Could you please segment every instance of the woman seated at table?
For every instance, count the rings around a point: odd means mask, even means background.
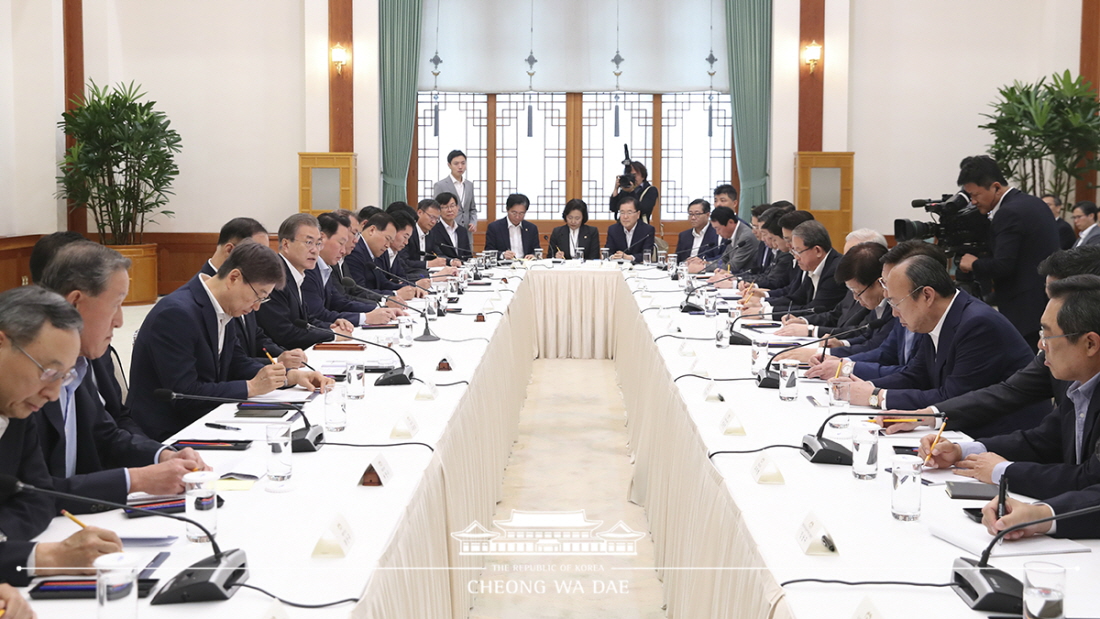
[[[599,232],[597,228],[587,225],[588,217],[587,204],[581,199],[572,199],[567,202],[562,216],[567,225],[557,227],[552,231],[549,242],[550,253],[552,257],[560,259],[574,259],[579,258],[581,254],[587,259],[600,259],[600,247]]]

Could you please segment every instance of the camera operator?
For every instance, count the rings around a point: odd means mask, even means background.
[[[972,156],[962,160],[957,184],[970,196],[972,204],[991,221],[989,245],[993,256],[980,258],[967,253],[959,259],[959,269],[983,280],[992,280],[996,306],[1020,333],[1033,349],[1038,345],[1039,323],[1047,301],[1043,277],[1038,272],[1038,263],[1059,249],[1058,233],[1049,209],[1042,200],[1010,187],[995,161],[987,156]]]
[[[630,174],[625,174],[615,177],[614,190],[610,198],[609,205],[612,212],[618,220],[619,202],[622,196],[628,194],[633,195],[643,220],[648,223],[650,219],[659,195],[657,188],[650,184],[647,179],[648,172],[645,166],[637,161],[629,161]]]

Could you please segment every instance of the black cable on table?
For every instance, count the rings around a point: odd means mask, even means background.
[[[707,376],[700,375],[692,373],[688,373],[679,376],[674,379],[675,382],[684,377],[693,377],[720,382],[750,381],[755,381],[756,377],[723,378],[714,378]]]
[[[318,609],[330,607],[348,603],[355,603],[359,602],[359,598],[349,598],[336,601],[317,604],[304,604],[292,602],[277,596],[257,586],[241,582],[237,582],[235,586],[252,589],[257,591],[282,603],[292,607],[306,609]]]
[[[787,585],[808,582],[813,582],[825,584],[836,584],[850,586],[879,585],[896,585],[922,587],[933,587],[940,588],[951,587],[955,583],[923,583],[904,581],[847,581],[827,579],[805,578],[786,581],[780,584],[781,587],[786,587]]]
[[[708,455],[708,459],[712,459],[714,455],[727,454],[748,454],[761,452],[768,449],[775,448],[789,448],[802,450],[802,446],[782,444],[775,444],[773,445],[768,445],[760,448],[748,450],[725,450],[713,452]]]
[[[478,340],[482,340],[486,342],[489,342],[488,338],[480,337],[469,338],[461,339],[450,339],[439,337],[439,340],[452,343],[459,343],[473,341]]]
[[[476,316],[479,314],[484,315],[497,314],[503,316],[503,312],[494,310],[486,312],[465,313],[459,312],[452,315],[465,316]]]
[[[469,381],[464,380],[454,382],[450,383],[437,383],[436,386],[438,387],[455,386],[453,385],[464,384],[469,385]],[[419,378],[413,377],[411,380],[427,384],[426,382]]]
[[[714,338],[710,337],[702,337],[704,338],[694,337],[681,336],[674,334],[664,334],[655,338],[654,342],[666,337],[672,337],[677,339],[697,341],[714,341]]]
[[[336,442],[330,442],[326,440],[321,444],[325,445],[342,446],[361,448],[375,448],[392,447],[414,445],[418,445],[423,446],[434,452],[434,448],[430,445],[420,442],[406,442],[386,444],[356,444]]]
[[[658,307],[654,306],[652,307],[648,307],[641,310],[642,313],[655,309],[662,310],[680,309],[680,306]]]

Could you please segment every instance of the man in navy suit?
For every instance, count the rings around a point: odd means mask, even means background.
[[[619,198],[619,221],[608,227],[606,246],[612,259],[625,259],[629,258],[635,263],[643,262],[643,256],[651,253],[654,245],[655,231],[653,226],[639,221],[640,213],[636,200],[631,194],[627,193]]]
[[[440,219],[434,225],[425,240],[425,250],[429,255],[447,258],[447,266],[461,266],[462,262],[472,257],[472,238],[469,229],[461,225],[458,220],[459,208],[456,197],[452,193],[445,192],[436,196],[436,201],[440,206]]]
[[[1058,407],[1045,416],[1040,424],[978,441],[954,443],[943,440],[932,450],[931,441],[922,439],[922,456],[931,450],[932,460],[938,467],[956,466],[956,474],[996,484],[1006,474],[1012,491],[1039,499],[1045,499],[1100,483],[1100,460],[1097,456],[1097,445],[1100,440],[1100,394],[1095,390],[1100,378],[1100,277],[1092,275],[1077,275],[1049,283],[1050,300],[1041,320],[1042,337],[1040,341],[1053,377],[1061,381],[1057,389],[1063,393]]]
[[[491,223],[486,228],[485,251],[498,251],[498,256],[505,259],[534,258],[535,250],[541,248],[538,229],[535,225],[524,220],[530,204],[529,199],[523,194],[515,193],[509,195],[506,202],[507,216]]]
[[[350,235],[349,221],[346,217],[325,213],[317,217],[323,242],[316,265],[306,272],[301,288],[302,299],[310,318],[323,322],[336,323],[340,318],[354,325],[385,324],[393,318],[395,310],[378,307],[377,303],[353,299],[344,292],[342,283],[335,279],[333,267],[343,255]]]
[[[869,382],[855,379],[851,389],[851,403],[884,409],[911,409],[924,407],[971,390],[979,389],[1003,380],[1029,363],[1034,355],[1006,318],[978,299],[964,292],[956,290],[944,264],[926,255],[917,255],[906,259],[891,270],[887,280],[887,300],[902,325],[914,332],[924,334],[912,359],[901,371]],[[971,430],[974,436],[986,436],[1015,429],[1034,427],[1049,409],[1049,405],[1035,404],[1004,415],[998,419]]]
[[[678,263],[684,263],[690,258],[698,256],[705,260],[716,258],[719,240],[716,230],[710,225],[709,216],[711,206],[709,202],[703,199],[696,199],[689,204],[687,214],[692,227],[680,233],[678,237],[676,252]]]
[[[158,495],[183,493],[184,489],[182,475],[205,466],[198,453],[189,448],[178,452],[146,437],[120,428],[106,410],[102,391],[114,391],[119,387],[113,382],[100,384],[90,367],[90,360],[106,355],[115,329],[123,324],[122,303],[128,293],[130,260],[101,245],[85,241],[66,245],[49,263],[40,281],[44,287],[61,295],[78,310],[83,320],[80,355],[76,364],[77,379],[62,388],[59,399],[44,406],[37,426],[41,445],[56,489],[72,494],[114,502],[124,502],[131,491]],[[112,508],[79,502],[58,501],[59,505],[71,511],[100,511]],[[119,393],[109,393],[116,399]]]
[[[1014,325],[1033,351],[1038,341],[1039,318],[1043,312],[1046,301],[1043,278],[1036,272],[1040,262],[1059,249],[1057,228],[1044,201],[1009,186],[995,161],[987,156],[966,157],[961,163],[958,183],[970,196],[972,204],[991,219],[989,240],[993,256],[980,258],[968,253],[960,258],[959,269],[971,273],[980,280],[992,280],[997,309]]]
[[[308,357],[301,348],[285,350],[268,337],[258,325],[255,313],[249,313],[232,320],[233,327],[237,329],[238,338],[246,352],[251,357],[266,361],[268,353],[289,369],[299,368],[308,362]],[[224,224],[220,231],[218,243],[212,256],[200,269],[200,273],[213,276],[236,246],[242,242],[249,239],[262,245],[269,245],[269,233],[255,218],[237,217]]]
[[[78,312],[60,296],[37,286],[24,286],[0,293],[0,391],[0,472],[37,487],[52,488],[52,481],[43,457],[36,425],[43,420],[34,413],[58,397],[63,386],[75,379],[74,367],[81,347],[80,332],[82,321]],[[79,530],[64,541],[35,543],[30,541],[45,530],[57,512],[53,498],[38,493],[24,492],[0,497],[0,581],[22,586],[28,584],[32,577],[64,573],[94,573],[90,566],[97,556],[122,550],[121,540],[112,532],[94,527]]]
[[[847,292],[846,288],[835,280],[835,270],[841,256],[832,246],[828,231],[820,222],[811,220],[799,224],[792,232],[790,244],[791,252],[798,266],[805,275],[797,287],[789,287],[785,290],[771,291],[764,302],[755,296],[745,302],[748,307],[760,307],[763,312],[773,312],[777,319],[790,312],[811,308],[823,308],[830,311],[836,307]]]
[[[1062,200],[1058,197],[1052,194],[1044,194],[1041,198],[1051,211],[1054,217],[1059,240],[1060,249],[1065,250],[1073,247],[1077,239],[1077,237],[1071,224],[1064,219],[1062,209]]]
[[[361,287],[369,289],[385,297],[396,297],[402,301],[424,296],[426,292],[415,286],[411,286],[386,274],[383,270],[396,274],[388,250],[397,239],[397,228],[393,217],[381,211],[373,215],[366,221],[360,242],[344,264],[351,264],[354,257],[356,266],[352,276]]]
[[[160,300],[147,315],[134,344],[131,373],[132,379],[128,402],[136,420],[151,438],[162,441],[197,420],[217,406],[213,403],[183,399],[163,402],[153,396],[156,389],[169,389],[178,393],[236,399],[244,399],[296,384],[313,390],[333,382],[315,371],[288,370],[280,363],[264,364],[247,355],[229,324],[234,318],[252,311],[266,303],[275,289],[286,285],[285,262],[269,247],[245,241],[237,246],[213,277],[200,274],[183,286]]]

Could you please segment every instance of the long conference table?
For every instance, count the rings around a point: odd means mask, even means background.
[[[903,617],[931,610],[942,616],[976,616],[951,589],[896,586],[850,587],[815,583],[779,584],[792,579],[893,580],[939,583],[950,581],[952,560],[967,553],[929,534],[929,526],[975,528],[959,507],[981,507],[982,501],[950,501],[940,485],[923,488],[921,520],[901,523],[890,516],[890,445],[916,445],[914,434],[881,439],[879,477],[868,481],[854,480],[849,467],[812,464],[794,449],[774,449],[758,454],[707,455],[718,450],[748,450],[774,444],[798,444],[804,434],[816,431],[827,413],[801,397],[788,403],[749,380],[727,382],[680,376],[699,373],[715,379],[750,377],[749,347],[716,348],[714,319],[678,313],[682,287],[657,268],[604,262],[554,264],[545,261],[488,272],[489,286],[470,286],[457,306],[462,310],[430,324],[441,340],[398,349],[419,378],[440,386],[367,386],[365,399],[348,402],[347,430],[326,435],[326,441],[368,446],[413,440],[433,446],[359,447],[327,445],[315,453],[295,453],[289,491],[262,479],[249,488],[219,492],[226,502],[218,511],[217,538],[223,549],[242,548],[248,555],[249,583],[294,602],[310,604],[350,598],[359,601],[317,610],[282,607],[257,591],[242,588],[229,601],[156,606],[140,601],[141,617],[295,617],[466,617],[476,597],[467,584],[480,578],[486,557],[461,554],[453,533],[492,520],[535,358],[614,359],[625,404],[635,476],[622,495],[646,509],[670,618]],[[165,549],[172,555],[154,574],[162,582],[211,553],[209,544],[186,542],[183,524],[159,518],[126,519],[117,511],[81,516],[87,524],[112,529],[124,537],[178,535],[170,548],[128,548],[144,560]],[[218,474],[264,468],[264,424],[236,420],[227,404],[179,433],[175,439],[253,439],[247,452],[203,452]],[[1037,556],[1067,567],[1066,617],[1100,616],[1099,566],[1091,553]],[[823,556],[804,553],[797,534],[810,515],[834,540],[837,551]],[[34,601],[40,618],[94,616],[95,600]],[[340,518],[352,531],[343,556],[313,556],[316,544]],[[362,352],[310,351],[311,365],[385,358],[390,352],[370,347]],[[360,476],[381,455],[393,473],[382,487],[359,486]],[[74,532],[76,524],[58,517],[38,540],[58,541]],[[993,564],[1021,578],[1026,557],[996,558]],[[761,464],[782,476],[781,483],[758,483],[751,471]],[[316,398],[304,407],[313,424],[324,423],[323,398]],[[390,437],[411,416],[418,427],[412,439]],[[745,434],[727,435],[721,423],[731,412]],[[230,434],[204,426],[212,420],[244,428]],[[356,334],[375,339],[395,336],[394,330]],[[451,361],[451,371],[436,371],[444,356]],[[843,442],[842,429],[825,433]]]

